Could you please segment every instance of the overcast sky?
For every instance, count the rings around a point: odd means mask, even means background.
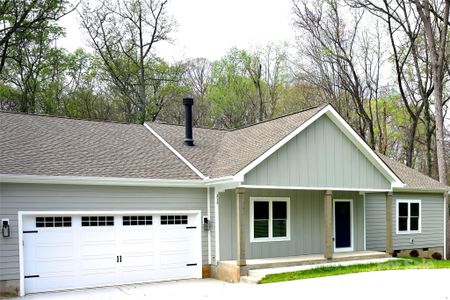
[[[291,8],[291,0],[170,0],[168,8],[168,12],[178,23],[177,29],[171,36],[174,41],[171,45],[166,43],[158,45],[157,50],[159,54],[170,61],[196,57],[205,57],[211,60],[219,59],[232,47],[248,49],[271,42],[283,42],[293,40],[294,32],[291,26],[292,19]],[[62,39],[59,44],[71,51],[79,47],[85,47],[87,39],[80,27],[76,12],[61,19],[61,25],[66,28],[66,38]]]

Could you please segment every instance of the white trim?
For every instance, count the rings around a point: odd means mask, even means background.
[[[22,183],[45,184],[63,184],[86,185],[96,185],[119,186],[149,186],[172,187],[204,187],[203,180],[198,179],[196,180],[186,180],[164,179],[125,178],[105,177],[70,176],[52,176],[30,175],[18,175],[0,174],[0,182],[7,183]]]
[[[365,189],[357,188],[335,187],[313,187],[291,186],[284,186],[262,185],[250,185],[242,184],[244,185],[239,185],[239,187],[251,189],[273,189],[294,190],[317,190],[321,191],[325,190],[338,191],[347,191],[368,192],[388,192],[392,190],[390,189]]]
[[[290,232],[290,197],[250,197],[250,240],[251,243],[268,242],[286,241],[290,241],[291,237]],[[263,201],[269,203],[269,238],[254,238],[254,201]],[[273,216],[273,207],[272,203],[276,201],[282,201],[286,202],[287,209],[286,232],[286,237],[273,237],[273,230],[272,226]]]
[[[391,183],[391,187],[404,187],[404,185],[401,181],[366,143],[362,139],[351,127],[334,109],[331,105],[327,105],[295,130],[293,131],[280,141],[256,159],[249,164],[236,174],[236,178],[243,178],[243,176],[253,169],[272,154],[292,139],[323,115],[326,114],[357,147],[372,163]]]
[[[421,200],[419,199],[396,199],[396,213],[395,217],[396,227],[396,234],[399,235],[420,234],[421,232],[422,226],[421,228],[422,222],[422,209]],[[399,221],[398,223],[399,215],[399,204],[401,203],[407,203],[408,205],[407,227],[407,231],[399,231]],[[419,215],[418,226],[418,230],[411,231],[410,228],[410,221],[411,217],[410,212],[410,204],[412,203],[418,203],[419,205]]]
[[[363,242],[364,250],[365,252],[367,247],[366,228],[366,195],[367,194],[363,193],[363,221],[364,219],[363,228]]]
[[[17,212],[23,216],[30,215],[49,215],[47,216],[56,215],[108,215],[113,215],[140,214],[197,214],[201,215],[201,210],[111,210],[96,210],[82,211],[76,210],[72,211],[68,210],[63,211],[57,210],[59,211],[55,211],[49,210],[51,211],[19,211]]]
[[[393,191],[396,192],[404,192],[423,193],[440,193],[450,191],[450,189],[439,188],[435,189],[429,189],[411,188],[406,187],[404,188],[393,188]]]
[[[216,256],[216,266],[220,260],[220,223],[219,204],[219,199],[217,190],[214,188],[215,217],[215,236]]]
[[[333,220],[334,246],[334,252],[338,253],[339,252],[349,252],[354,251],[354,217],[353,212],[354,214],[353,207],[353,199],[333,199]],[[351,246],[346,248],[336,248],[336,225],[335,206],[336,202],[349,202],[350,204],[350,220],[351,224],[350,229],[350,240]]]
[[[197,263],[197,278],[202,279],[202,237],[201,239],[202,234],[201,230],[202,226],[201,215],[201,210],[163,210],[159,211],[151,210],[150,211],[144,210],[134,210],[130,211],[124,210],[119,211],[18,211],[19,249],[19,270],[20,276],[19,283],[20,287],[19,296],[25,296],[24,269],[23,237],[23,216],[46,215],[92,215],[103,214],[114,215],[137,214],[163,214],[167,213],[174,214],[195,214],[197,217],[197,239],[196,244],[198,248]],[[116,285],[107,285],[111,287]]]
[[[23,220],[22,215],[19,211],[18,214],[18,229],[19,249],[19,277],[20,275],[19,282],[19,296],[23,297],[25,295],[24,274],[24,263],[23,256],[24,258],[23,243]]]
[[[211,264],[211,232],[210,228],[211,224],[210,225],[211,219],[211,207],[210,200],[211,202],[210,195],[210,189],[211,188],[207,187],[207,206],[208,228],[208,264]]]
[[[159,140],[171,151],[181,160],[196,174],[201,178],[204,179],[208,178],[208,177],[204,175],[193,165],[185,158],[157,133],[148,124],[144,123],[143,125]]]
[[[443,208],[444,214],[444,252],[444,259],[447,259],[447,218],[448,210],[449,210],[447,202],[448,200],[448,194],[444,193],[444,199],[443,197],[444,206],[444,210]]]
[[[226,176],[222,177],[214,178],[209,178],[205,180],[205,185],[208,186],[212,185],[223,184],[232,183],[236,181],[234,177],[232,176]]]

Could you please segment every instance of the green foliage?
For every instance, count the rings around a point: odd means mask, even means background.
[[[241,60],[243,52],[233,48],[229,53],[220,60],[213,63],[212,70],[212,78],[210,87],[206,97],[211,103],[210,112],[211,116],[216,122],[216,126],[228,128],[236,128],[251,123],[255,121],[254,108],[252,101],[252,97],[254,94],[254,89],[251,80],[246,76],[244,67]]]
[[[361,264],[345,266],[319,267],[301,271],[276,274],[266,275],[259,283],[270,283],[295,280],[341,275],[355,273],[379,271],[392,270],[421,269],[435,269],[450,268],[450,261],[429,259],[413,258],[406,259],[397,259],[379,263]]]

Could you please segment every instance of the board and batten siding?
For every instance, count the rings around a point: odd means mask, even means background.
[[[357,189],[390,189],[391,184],[351,141],[325,114],[271,155],[252,170],[245,175],[244,181],[246,185],[311,187],[318,188]]]
[[[11,225],[11,237],[7,238],[0,237],[0,280],[19,280],[18,211],[85,211],[100,210],[104,211],[151,210],[201,210],[201,216],[207,216],[207,190],[198,188],[179,188],[135,187],[89,186],[63,185],[23,184],[8,184],[2,183],[0,187],[0,217],[9,218]],[[204,264],[208,264],[208,233],[202,230],[202,259]]]
[[[393,195],[392,219],[393,229],[393,249],[397,250],[416,249],[420,248],[441,247],[444,245],[444,235],[443,198],[443,194],[411,193],[399,193],[395,192]],[[366,225],[367,231],[366,236],[367,250],[371,250],[384,251],[386,246],[386,227],[385,223],[386,205],[386,197],[384,193],[366,194]],[[421,200],[421,221],[422,227],[421,233],[403,234],[397,234],[397,218],[396,207],[398,199],[403,200]]]
[[[245,189],[245,218],[241,221],[245,229],[246,251],[246,259],[281,257],[312,254],[321,254],[324,250],[324,216],[323,212],[324,196],[324,191],[281,190],[255,189]],[[290,241],[259,242],[250,242],[250,197],[290,197]],[[219,209],[220,261],[236,259],[236,199],[235,190],[228,190],[219,194]],[[364,249],[364,209],[362,197],[356,192],[333,192],[333,199],[353,199],[354,211],[354,246],[356,251]]]

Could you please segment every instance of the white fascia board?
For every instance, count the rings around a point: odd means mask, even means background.
[[[205,179],[205,181],[204,181],[206,186],[215,186],[213,185],[228,183],[237,181],[236,180],[236,178],[232,176],[223,176],[225,177],[211,178]]]
[[[207,179],[208,177],[203,174],[192,164],[175,149],[154,130],[148,125],[149,124],[144,123],[145,128],[146,128],[159,140],[173,153],[184,163],[196,174],[201,178],[203,179]]]
[[[428,189],[410,188],[406,187],[400,188],[395,188],[394,186],[393,191],[394,192],[399,192],[406,193],[404,192],[419,193],[442,193],[450,191],[450,189],[438,188],[440,189]]]
[[[351,127],[334,109],[331,105],[327,105],[295,130],[293,131],[279,142],[272,147],[259,157],[236,174],[235,177],[239,179],[243,179],[244,175],[253,169],[272,154],[283,146],[322,116],[326,114],[341,130],[358,148],[391,183],[391,188],[398,187],[404,187],[403,183],[386,165],[367,144]]]
[[[291,186],[284,186],[262,185],[247,185],[243,184],[245,185],[239,185],[239,187],[251,189],[261,189],[284,190],[305,190],[322,191],[326,190],[337,191],[347,191],[364,192],[390,192],[393,190],[387,189],[373,189],[357,188],[335,187],[313,187]]]
[[[204,180],[181,180],[159,179],[122,178],[106,177],[95,177],[73,176],[52,176],[30,175],[20,175],[0,174],[0,182],[5,183],[20,183],[43,184],[61,184],[84,185],[95,185],[118,186],[137,186],[180,187],[204,187]]]

